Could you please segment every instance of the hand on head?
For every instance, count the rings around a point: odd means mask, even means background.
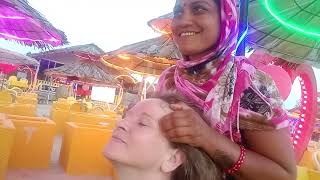
[[[112,138],[106,147],[104,153],[107,158],[111,160],[119,173],[125,173],[124,169],[130,168],[132,172],[139,172],[146,175],[151,174],[154,176],[163,176],[163,179],[173,176],[177,177],[186,176],[191,176],[190,169],[196,174],[203,171],[201,174],[210,174],[210,179],[214,176],[220,177],[219,172],[210,158],[202,150],[193,147],[187,144],[182,144],[183,142],[199,146],[197,138],[204,135],[202,133],[205,123],[197,126],[198,122],[202,121],[199,115],[186,104],[180,103],[170,105],[165,99],[151,98],[138,103],[127,113],[125,118],[119,122],[117,127],[114,131]],[[180,137],[185,134],[175,134],[178,130],[168,131],[166,135],[161,131],[160,126],[164,128],[172,127],[175,125],[179,125],[178,129],[182,128],[181,130],[186,132],[192,138]],[[166,119],[171,119],[172,116],[174,120],[167,123]],[[188,117],[190,118],[185,123],[182,121]],[[171,142],[175,138],[178,143]],[[200,178],[199,180],[205,180],[208,178]],[[199,179],[194,177],[190,179]],[[170,137],[172,132],[175,133]],[[210,170],[205,168],[210,167]]]

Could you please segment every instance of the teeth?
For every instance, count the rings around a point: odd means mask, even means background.
[[[180,37],[181,35],[181,37],[186,36],[192,36],[196,35],[196,32],[183,32],[185,33],[181,33]]]

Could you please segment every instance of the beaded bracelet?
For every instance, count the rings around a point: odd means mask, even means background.
[[[233,174],[238,171],[239,171],[241,167],[244,162],[244,161],[246,154],[246,148],[245,150],[244,146],[240,146],[240,156],[237,162],[235,162],[235,164],[230,168],[225,170],[225,173],[229,174]]]

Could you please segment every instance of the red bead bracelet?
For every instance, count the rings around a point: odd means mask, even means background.
[[[240,146],[240,156],[237,162],[235,162],[235,164],[230,168],[225,170],[225,173],[229,174],[233,174],[240,170],[241,167],[244,162],[244,161],[246,154],[246,148],[245,150],[244,146]]]

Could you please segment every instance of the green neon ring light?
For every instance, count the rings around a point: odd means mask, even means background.
[[[264,0],[265,4],[266,7],[269,13],[278,21],[282,24],[292,29],[305,34],[307,35],[316,36],[320,38],[320,32],[317,32],[309,31],[297,26],[286,22],[274,12],[273,11],[270,4],[269,0]]]

